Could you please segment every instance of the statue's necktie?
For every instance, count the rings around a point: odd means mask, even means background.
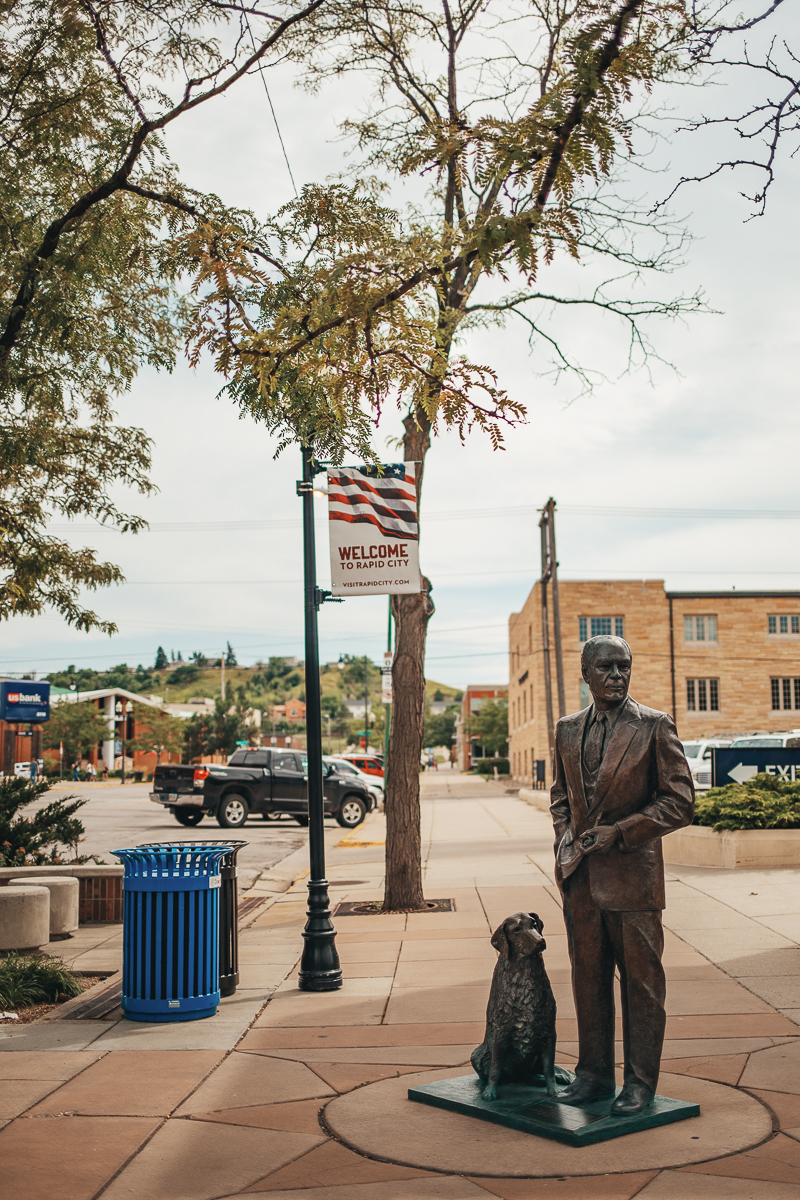
[[[598,711],[585,743],[584,758],[586,769],[592,776],[598,771],[602,761],[605,745],[608,718],[606,712]]]

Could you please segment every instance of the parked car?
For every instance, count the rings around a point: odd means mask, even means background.
[[[348,775],[354,775],[362,780],[376,800],[378,804],[382,803],[384,798],[384,780],[373,775],[367,774],[364,770],[357,767],[349,760],[343,756],[323,756],[323,764],[335,764],[339,772]]]
[[[700,739],[681,743],[689,765],[696,790],[710,790],[712,779],[712,773],[711,752],[712,748],[724,749],[730,746],[730,740],[716,739]]]
[[[181,826],[199,825],[205,815],[213,815],[222,828],[237,829],[243,826],[251,813],[258,813],[265,819],[273,819],[283,813],[289,814],[299,825],[308,826],[307,757],[306,752],[277,749],[237,750],[229,759],[227,766],[209,764],[201,766],[167,764],[155,768],[151,801],[167,807]],[[324,813],[346,828],[355,828],[376,805],[375,797],[361,778],[331,765],[326,771],[324,781]]]
[[[760,748],[766,749],[783,748],[800,748],[800,730],[793,730],[777,733],[761,733],[738,738],[729,743],[730,749],[747,748],[753,749]]]
[[[384,763],[383,756],[375,753],[359,753],[347,753],[335,756],[351,763],[361,771],[369,775],[378,777],[382,779],[384,776]]]

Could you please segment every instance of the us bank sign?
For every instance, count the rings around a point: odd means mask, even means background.
[[[26,722],[41,723],[50,719],[50,683],[27,681],[0,681],[0,720],[12,722]]]

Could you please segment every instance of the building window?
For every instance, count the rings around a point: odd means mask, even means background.
[[[579,642],[584,643],[591,637],[606,635],[613,635],[622,638],[624,637],[624,616],[611,616],[593,617],[581,616],[579,620]]]
[[[687,711],[719,711],[719,680],[715,678],[707,679],[686,679],[687,691]]]
[[[768,616],[768,634],[789,634],[800,635],[800,614],[773,614]]]
[[[684,638],[686,642],[717,642],[717,615],[684,615]]]
[[[771,686],[771,710],[776,711],[783,710],[800,709],[800,678],[772,678],[770,682]]]

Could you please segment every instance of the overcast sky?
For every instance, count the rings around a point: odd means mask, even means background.
[[[800,589],[798,464],[800,341],[800,240],[796,234],[800,166],[784,154],[765,218],[747,221],[750,209],[738,194],[754,181],[726,177],[682,193],[675,209],[686,214],[694,239],[683,266],[661,289],[689,294],[701,287],[718,315],[693,316],[684,324],[657,323],[650,332],[660,354],[677,367],[620,377],[625,337],[614,323],[573,315],[564,330],[588,360],[603,362],[611,379],[580,399],[569,380],[557,386],[537,375],[540,357],[530,354],[522,325],[470,338],[468,353],[498,369],[502,385],[528,408],[528,423],[510,431],[502,453],[476,434],[463,447],[453,435],[437,439],[427,461],[423,503],[422,566],[433,582],[436,613],[429,630],[427,675],[452,685],[507,680],[507,617],[522,604],[538,573],[538,508],[555,496],[561,578],[663,578],[669,588]],[[275,654],[303,654],[300,505],[295,495],[299,451],[273,458],[275,446],[266,433],[217,395],[221,381],[207,366],[193,372],[181,363],[171,377],[144,370],[120,406],[121,421],[143,426],[154,440],[153,479],[160,493],[147,501],[123,498],[151,522],[152,531],[135,537],[102,530],[72,536],[122,565],[128,582],[98,594],[92,602],[121,629],[115,638],[75,633],[54,615],[10,621],[4,629],[2,671],[53,670],[73,663],[102,667],[120,662],[152,664],[156,648],[215,654],[230,640],[242,664]],[[292,197],[291,183],[259,79],[173,128],[168,143],[188,182],[265,215]],[[273,74],[273,101],[298,186],[337,172],[343,161],[335,125],[353,99],[353,82],[314,98],[291,88],[288,74]],[[379,656],[385,642],[387,598],[352,598],[319,614],[323,660],[345,653]],[[686,135],[668,148],[674,176],[699,162],[706,150]],[[595,507],[701,510],[687,516],[598,515],[579,511]],[[702,510],[773,510],[795,513],[795,518],[715,517]],[[321,585],[325,585],[327,545],[322,502],[317,543]],[[375,446],[388,461],[385,438],[399,427],[394,415],[376,435]],[[655,197],[668,190],[662,175],[647,183]]]

